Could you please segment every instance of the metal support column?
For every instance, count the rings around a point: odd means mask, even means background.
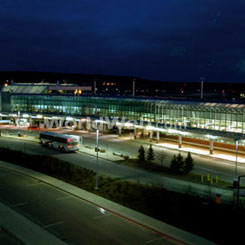
[[[156,135],[157,142],[159,142],[160,138],[160,132],[158,131],[157,130]]]
[[[183,136],[179,135],[178,140],[178,147],[181,148],[182,148],[182,137]]]
[[[210,139],[210,154],[213,154],[213,139]]]

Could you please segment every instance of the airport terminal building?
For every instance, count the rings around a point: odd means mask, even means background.
[[[128,98],[124,97],[101,97],[91,94],[91,87],[81,87],[74,85],[27,84],[12,84],[1,89],[1,114],[2,118],[12,118],[18,116],[22,117],[27,114],[34,118],[39,114],[39,119],[42,117],[52,118],[54,116],[59,118],[70,117],[80,120],[90,117],[93,121],[102,118],[116,118],[130,120],[129,128],[134,128],[135,137],[139,130],[148,132],[150,139],[154,140],[159,140],[163,137],[170,140],[175,140],[179,142],[180,148],[183,141],[191,143],[198,143],[209,146],[212,153],[214,146],[231,145],[226,148],[234,149],[235,143],[239,141],[241,151],[245,142],[245,105],[236,103],[221,103],[174,100],[149,99],[133,97]],[[140,128],[137,122],[143,122]],[[123,127],[128,128],[124,124]]]

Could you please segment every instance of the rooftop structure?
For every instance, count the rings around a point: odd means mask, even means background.
[[[1,92],[4,93],[4,92],[8,92],[12,94],[45,94],[54,93],[54,92],[59,94],[70,93],[68,92],[74,93],[77,91],[82,91],[79,93],[87,93],[92,91],[92,87],[88,86],[79,86],[75,84],[65,84],[39,83],[12,83],[14,84],[7,85],[3,87]]]

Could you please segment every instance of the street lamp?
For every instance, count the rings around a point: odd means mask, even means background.
[[[96,186],[95,188],[97,191],[98,187],[98,159],[99,145],[99,140],[98,142],[99,138],[99,131],[100,130],[96,129]]]
[[[235,169],[235,177],[237,177],[237,171],[238,157],[238,139],[236,139],[236,156]]]

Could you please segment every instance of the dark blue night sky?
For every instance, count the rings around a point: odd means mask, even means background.
[[[239,0],[139,0],[48,0],[1,0],[0,13],[0,70],[20,70],[66,72],[100,74],[126,75],[165,81],[199,81],[200,77],[205,76],[207,81],[237,81],[241,82],[245,81],[245,0]]]

